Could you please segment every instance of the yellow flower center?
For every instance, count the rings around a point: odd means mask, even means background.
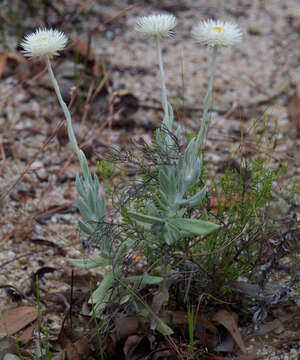
[[[222,31],[225,29],[223,27],[217,26],[213,26],[213,29],[219,32],[220,34],[221,32]]]
[[[42,36],[41,39],[43,40],[47,40],[47,36]]]

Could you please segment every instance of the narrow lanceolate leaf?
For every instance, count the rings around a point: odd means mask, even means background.
[[[92,259],[68,259],[68,262],[75,267],[79,269],[83,269],[87,270],[95,268],[101,266],[106,266],[110,264],[110,262],[104,259],[100,258],[96,258]]]
[[[206,221],[194,219],[173,218],[175,219],[169,219],[170,224],[171,223],[179,229],[185,231],[192,233],[196,235],[207,235],[217,230],[220,226],[216,224]]]
[[[165,227],[164,238],[165,242],[169,245],[170,245],[175,242],[180,238],[180,232],[177,227],[170,223],[166,223]]]
[[[181,205],[185,205],[191,207],[197,206],[198,205],[202,202],[205,197],[206,193],[206,189],[204,186],[198,193],[188,199],[183,200],[178,203]]]
[[[78,192],[81,196],[82,197],[84,198],[85,196],[86,191],[81,177],[77,174],[76,177],[76,187]]]
[[[163,279],[162,277],[147,275],[142,275],[140,276],[132,276],[126,277],[126,281],[135,283],[137,285],[151,285],[160,283]]]
[[[109,272],[104,278],[97,289],[94,292],[92,296],[94,304],[96,305],[96,309],[100,307],[102,309],[105,304],[106,300],[106,296],[111,288],[115,280],[112,272]],[[90,298],[89,303],[91,303],[91,299]]]
[[[166,211],[168,210],[168,203],[166,203],[163,199],[156,195],[154,197],[155,202],[159,205],[159,206],[161,210]]]
[[[93,213],[91,211],[84,200],[83,199],[79,197],[75,197],[75,201],[77,206],[79,209],[81,214],[85,220],[90,221],[96,221],[96,220]]]
[[[168,336],[172,335],[174,333],[173,331],[164,321],[159,318],[156,319],[157,323],[157,330],[162,334]]]
[[[168,178],[167,174],[165,173],[165,169],[163,168],[161,169],[160,170],[158,175],[159,181],[159,183],[162,190],[165,194],[167,194],[169,193]]]
[[[97,194],[94,194],[92,190],[94,189],[91,189],[93,188],[89,189],[87,196],[88,194],[88,204],[90,209],[92,213],[93,213],[97,212],[95,211],[96,203],[95,203],[97,198]]]
[[[165,223],[165,220],[160,218],[143,214],[130,211],[127,213],[135,220],[149,224]]]
[[[85,223],[79,219],[77,223],[77,225],[82,234],[86,236],[91,236],[93,232],[93,230],[89,224]]]

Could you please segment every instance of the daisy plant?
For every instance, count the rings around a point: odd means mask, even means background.
[[[174,32],[173,30],[177,23],[177,20],[175,16],[170,14],[161,14],[157,15],[152,15],[139,18],[136,23],[135,30],[136,32],[140,33],[143,37],[152,39],[155,41],[157,52],[158,63],[160,71],[161,85],[161,93],[162,105],[164,112],[164,116],[163,123],[169,131],[170,129],[171,131],[173,118],[172,109],[167,99],[167,94],[165,80],[165,74],[164,70],[162,54],[161,45],[161,39],[174,36]]]
[[[233,24],[210,20],[202,22],[193,29],[192,35],[197,42],[211,46],[213,50],[209,84],[205,98],[199,133],[190,140],[183,153],[178,145],[180,138],[180,129],[173,130],[173,109],[168,101],[161,44],[162,38],[173,37],[177,19],[171,14],[149,15],[138,19],[134,30],[144,37],[154,40],[156,47],[161,86],[161,101],[164,114],[161,126],[157,130],[154,140],[155,150],[156,175],[157,189],[152,195],[139,202],[131,201],[127,214],[138,231],[133,230],[133,234],[139,234],[141,228],[144,233],[143,240],[138,242],[131,238],[119,236],[120,244],[114,247],[111,238],[105,234],[105,200],[97,176],[91,174],[85,155],[79,147],[72,126],[70,113],[63,100],[49,60],[66,46],[67,38],[61,31],[50,29],[39,29],[26,37],[21,44],[25,56],[41,59],[45,62],[59,102],[65,114],[70,142],[79,160],[82,174],[76,176],[76,187],[79,195],[76,199],[77,205],[85,221],[78,220],[78,227],[85,238],[96,241],[101,238],[101,256],[96,259],[74,259],[70,261],[74,266],[87,269],[105,265],[113,265],[113,270],[107,274],[92,296],[96,311],[102,311],[113,297],[127,290],[125,297],[133,293],[128,284],[150,285],[159,284],[160,291],[154,296],[152,307],[156,312],[147,311],[152,320],[152,329],[156,327],[166,335],[173,332],[156,316],[167,302],[175,263],[175,253],[182,248],[182,242],[211,234],[219,229],[219,225],[208,221],[203,207],[203,216],[199,219],[199,209],[206,195],[206,187],[199,188],[203,162],[202,152],[206,137],[206,122],[211,101],[216,64],[217,49],[221,46],[231,46],[241,41],[242,35],[239,29]],[[144,250],[153,254],[156,259],[152,274],[123,277],[121,269],[122,263],[126,257],[127,252],[134,244],[143,255]]]
[[[77,173],[76,180],[76,187],[79,195],[75,199],[77,205],[85,221],[78,219],[78,227],[83,237],[91,242],[95,243],[101,247],[101,252],[100,257],[92,259],[69,259],[69,262],[76,267],[82,269],[89,269],[101,266],[113,266],[114,271],[107,274],[99,286],[92,295],[96,311],[102,311],[115,293],[120,291],[125,284],[121,286],[120,285],[113,289],[113,285],[117,279],[121,285],[121,273],[120,266],[125,259],[127,250],[132,243],[131,239],[127,239],[121,242],[117,249],[113,246],[111,237],[106,228],[105,221],[106,208],[104,196],[97,176],[91,174],[84,152],[79,148],[72,125],[71,116],[67,106],[62,98],[60,90],[52,69],[50,60],[54,56],[59,55],[59,51],[64,49],[68,40],[64,33],[55,29],[40,28],[25,37],[21,44],[23,54],[31,59],[39,59],[45,61],[47,69],[58,99],[64,113],[67,123],[68,136],[72,147],[78,158],[81,166],[82,176]],[[157,278],[144,277],[143,281],[152,283],[157,282]],[[132,279],[125,279],[130,282]]]
[[[191,139],[182,154],[174,144],[179,141],[179,127],[174,133],[173,128],[173,110],[167,99],[164,71],[161,48],[161,38],[173,36],[173,30],[177,22],[173,15],[151,15],[151,16],[139,18],[136,24],[135,30],[144,36],[155,40],[161,80],[162,104],[164,115],[161,127],[156,132],[156,144],[160,150],[157,158],[158,162],[158,179],[159,189],[152,199],[145,199],[144,212],[138,211],[133,207],[129,213],[136,223],[143,228],[149,241],[149,248],[151,243],[156,244],[158,240],[162,245],[158,250],[160,254],[160,269],[163,279],[159,295],[161,307],[168,299],[168,288],[171,284],[170,279],[172,272],[172,258],[170,254],[180,248],[180,244],[186,239],[210,234],[218,229],[218,225],[208,221],[204,216],[200,219],[192,215],[192,209],[200,206],[206,195],[206,189],[204,185],[196,194],[190,196],[198,185],[202,170],[203,161],[201,152],[206,138],[206,121],[211,101],[216,63],[217,46],[231,45],[238,42],[241,37],[239,30],[234,25],[221,22],[215,22],[211,21],[200,23],[193,32],[193,36],[197,41],[213,46],[213,53],[209,85],[205,98],[200,130],[197,136]],[[157,245],[154,245],[152,251],[157,251]],[[156,233],[153,229],[159,229]]]
[[[173,35],[173,31],[176,21],[172,15],[153,15],[138,19],[135,29],[144,36],[155,39],[161,78],[162,104],[164,112],[164,118],[161,126],[156,133],[156,144],[164,156],[158,156],[158,179],[159,189],[152,199],[146,199],[143,213],[133,208],[128,214],[144,229],[151,248],[151,240],[154,245],[152,251],[157,253],[160,257],[162,282],[160,291],[158,295],[161,307],[168,299],[168,289],[172,275],[172,253],[177,250],[184,239],[207,235],[217,230],[220,226],[206,220],[205,215],[200,219],[193,216],[193,209],[200,207],[206,195],[206,189],[204,185],[195,195],[190,196],[198,186],[203,166],[202,151],[206,139],[207,127],[206,123],[212,95],[214,78],[216,67],[216,58],[218,46],[227,46],[236,44],[241,41],[242,35],[239,29],[233,24],[210,20],[200,23],[193,31],[193,37],[199,42],[213,47],[213,51],[209,85],[205,96],[200,129],[198,135],[190,140],[183,153],[175,150],[175,141],[178,141],[179,129],[173,132],[173,114],[172,107],[168,102],[166,92],[165,79],[160,42],[162,37]],[[164,245],[158,248],[156,244],[158,240]],[[155,295],[153,303],[159,302]]]
[[[73,130],[70,112],[62,97],[59,87],[51,66],[51,59],[55,56],[59,55],[59,51],[63,50],[67,44],[68,40],[64,33],[55,29],[40,28],[34,32],[25,36],[24,40],[20,44],[23,49],[23,54],[31,59],[38,59],[45,61],[48,72],[58,99],[60,105],[64,113],[67,123],[68,136],[72,147],[78,158],[81,166],[82,176],[77,174],[76,179],[76,186],[79,196],[75,199],[78,207],[82,215],[86,222],[78,220],[78,226],[82,234],[86,238],[92,238],[94,234],[103,223],[105,215],[105,199],[96,175],[92,175],[89,169],[86,157],[84,153],[79,147]]]
[[[193,28],[192,32],[192,36],[196,42],[209,46],[213,48],[211,68],[210,69],[210,78],[208,87],[206,95],[204,99],[203,106],[203,112],[201,122],[201,126],[199,134],[199,140],[202,144],[206,137],[207,126],[206,123],[208,113],[211,102],[214,78],[215,75],[217,51],[219,47],[224,46],[232,46],[236,45],[242,41],[242,33],[236,24],[219,20],[208,19],[200,22]]]
[[[160,42],[163,37],[169,37],[174,34],[173,30],[177,22],[173,15],[163,14],[165,15],[155,15],[139,18],[136,23],[135,30],[144,36],[155,40],[161,79],[162,105],[164,112],[164,118],[161,126],[156,135],[156,142],[162,154],[167,155],[167,160],[157,157],[161,162],[158,167],[159,194],[145,204],[147,215],[130,210],[129,214],[146,229],[150,231],[156,225],[162,228],[160,238],[170,247],[183,238],[196,235],[206,235],[218,229],[217,225],[204,220],[187,218],[188,209],[200,205],[206,194],[205,187],[191,197],[187,196],[199,181],[202,169],[202,158],[201,149],[206,137],[206,121],[211,100],[216,63],[217,47],[232,45],[239,42],[242,36],[238,28],[233,24],[210,20],[200,23],[193,31],[193,35],[196,40],[213,47],[213,53],[209,85],[205,98],[200,130],[197,136],[190,141],[185,150],[184,154],[176,153],[174,140],[179,134],[179,128],[172,137],[173,114],[172,107],[168,102],[166,93],[165,76]],[[167,133],[162,135],[166,129]],[[164,264],[168,263],[166,258]]]

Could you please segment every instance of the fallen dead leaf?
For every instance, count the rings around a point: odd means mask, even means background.
[[[35,321],[27,327],[26,328],[22,334],[18,338],[19,342],[23,344],[23,345],[28,343],[28,342],[34,338],[34,332],[37,328],[37,322]]]
[[[187,312],[181,311],[173,311],[168,314],[169,318],[162,318],[165,322],[171,325],[173,324],[178,325],[185,324],[187,325],[189,321],[188,318]],[[213,334],[217,334],[219,332],[218,331],[214,324],[210,321],[208,317],[207,317],[203,315],[197,317],[197,322],[196,326],[200,326],[208,330]]]
[[[62,348],[66,353],[67,359],[74,360],[86,360],[89,356],[91,352],[90,345],[89,347],[88,341],[84,335],[78,339],[78,335],[76,330],[69,327],[63,327],[59,335],[58,341]]]
[[[175,354],[173,350],[172,350],[167,342],[162,341],[159,345],[152,359],[155,360],[157,360],[163,358],[163,359],[170,358],[174,358]]]
[[[62,267],[63,272],[62,275],[62,280],[70,284],[72,281],[72,276],[73,278],[73,283],[75,288],[79,288],[83,290],[89,289],[90,285],[91,281],[92,283],[93,289],[95,288],[96,284],[102,281],[103,277],[101,274],[95,273],[90,272],[92,271],[75,269],[70,266],[66,265],[63,266]]]
[[[228,311],[224,309],[221,309],[214,315],[212,320],[224,326],[229,332],[230,333],[237,344],[243,352],[244,353],[248,352],[247,351],[240,332],[238,328],[237,319],[237,315]]]
[[[7,54],[5,51],[1,54],[0,55],[0,78],[1,78],[4,72],[5,67],[7,59]]]
[[[18,307],[6,310],[1,314],[0,323],[0,333],[13,334],[22,329],[32,322],[37,319],[37,310],[35,307],[23,306]]]
[[[124,345],[123,350],[126,360],[128,360],[132,359],[132,355],[133,355],[136,349],[145,336],[141,335],[132,335],[127,338]]]
[[[137,316],[133,316],[131,317],[117,317],[115,318],[115,322],[116,336],[118,340],[120,340],[136,334],[139,330],[141,325]]]
[[[295,127],[297,132],[297,136],[299,136],[300,134],[300,98],[297,93],[296,91],[293,96],[291,98],[288,105],[288,111],[289,119],[294,127]]]

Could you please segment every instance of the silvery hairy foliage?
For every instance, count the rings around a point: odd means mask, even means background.
[[[173,157],[174,153],[172,145],[173,138],[169,134],[164,132],[160,129],[156,136],[157,144],[164,153],[170,153],[169,162],[164,161],[158,162],[158,178],[159,188],[157,193],[153,195],[153,199],[148,199],[145,205],[145,212],[130,211],[129,214],[134,220],[146,230],[151,231],[152,226],[160,225],[161,231],[161,238],[166,244],[170,245],[179,240],[185,237],[190,237],[196,235],[206,235],[218,229],[219,225],[206,221],[187,217],[187,211],[192,208],[199,206],[205,197],[206,193],[205,186],[192,196],[188,196],[189,191],[198,183],[201,175],[203,163],[202,154],[199,152],[201,144],[198,137],[192,138],[183,154],[180,154],[178,159]]]
[[[188,209],[199,206],[203,200],[206,194],[205,186],[194,195],[189,197],[188,193],[198,182],[200,178],[202,170],[203,162],[201,151],[204,145],[206,134],[206,119],[208,111],[210,105],[216,61],[216,48],[213,52],[213,57],[210,80],[206,96],[204,100],[204,109],[201,121],[201,127],[198,136],[191,139],[184,152],[177,160],[176,152],[175,139],[180,139],[180,130],[179,126],[172,137],[172,130],[174,117],[172,107],[167,98],[160,40],[156,38],[159,65],[161,77],[162,97],[162,107],[164,111],[164,116],[161,127],[156,131],[156,143],[158,147],[158,177],[159,185],[158,194],[155,194],[145,205],[145,213],[130,211],[129,213],[134,220],[146,230],[151,231],[152,226],[159,226],[161,230],[160,240],[164,240],[167,245],[170,245],[185,237],[190,237],[196,235],[207,235],[217,230],[219,226],[213,223],[207,221],[186,217]],[[168,159],[167,163],[160,158],[159,154],[160,152],[164,154],[168,154]]]
[[[76,187],[78,194],[75,199],[76,204],[84,220],[78,220],[77,225],[83,238],[83,240],[100,247],[101,253],[101,257],[94,259],[70,259],[69,261],[76,267],[88,269],[105,265],[110,265],[114,254],[110,236],[110,232],[105,222],[106,207],[104,194],[96,174],[92,175],[89,169],[85,155],[81,151],[80,156],[80,162],[83,175],[76,174]]]

